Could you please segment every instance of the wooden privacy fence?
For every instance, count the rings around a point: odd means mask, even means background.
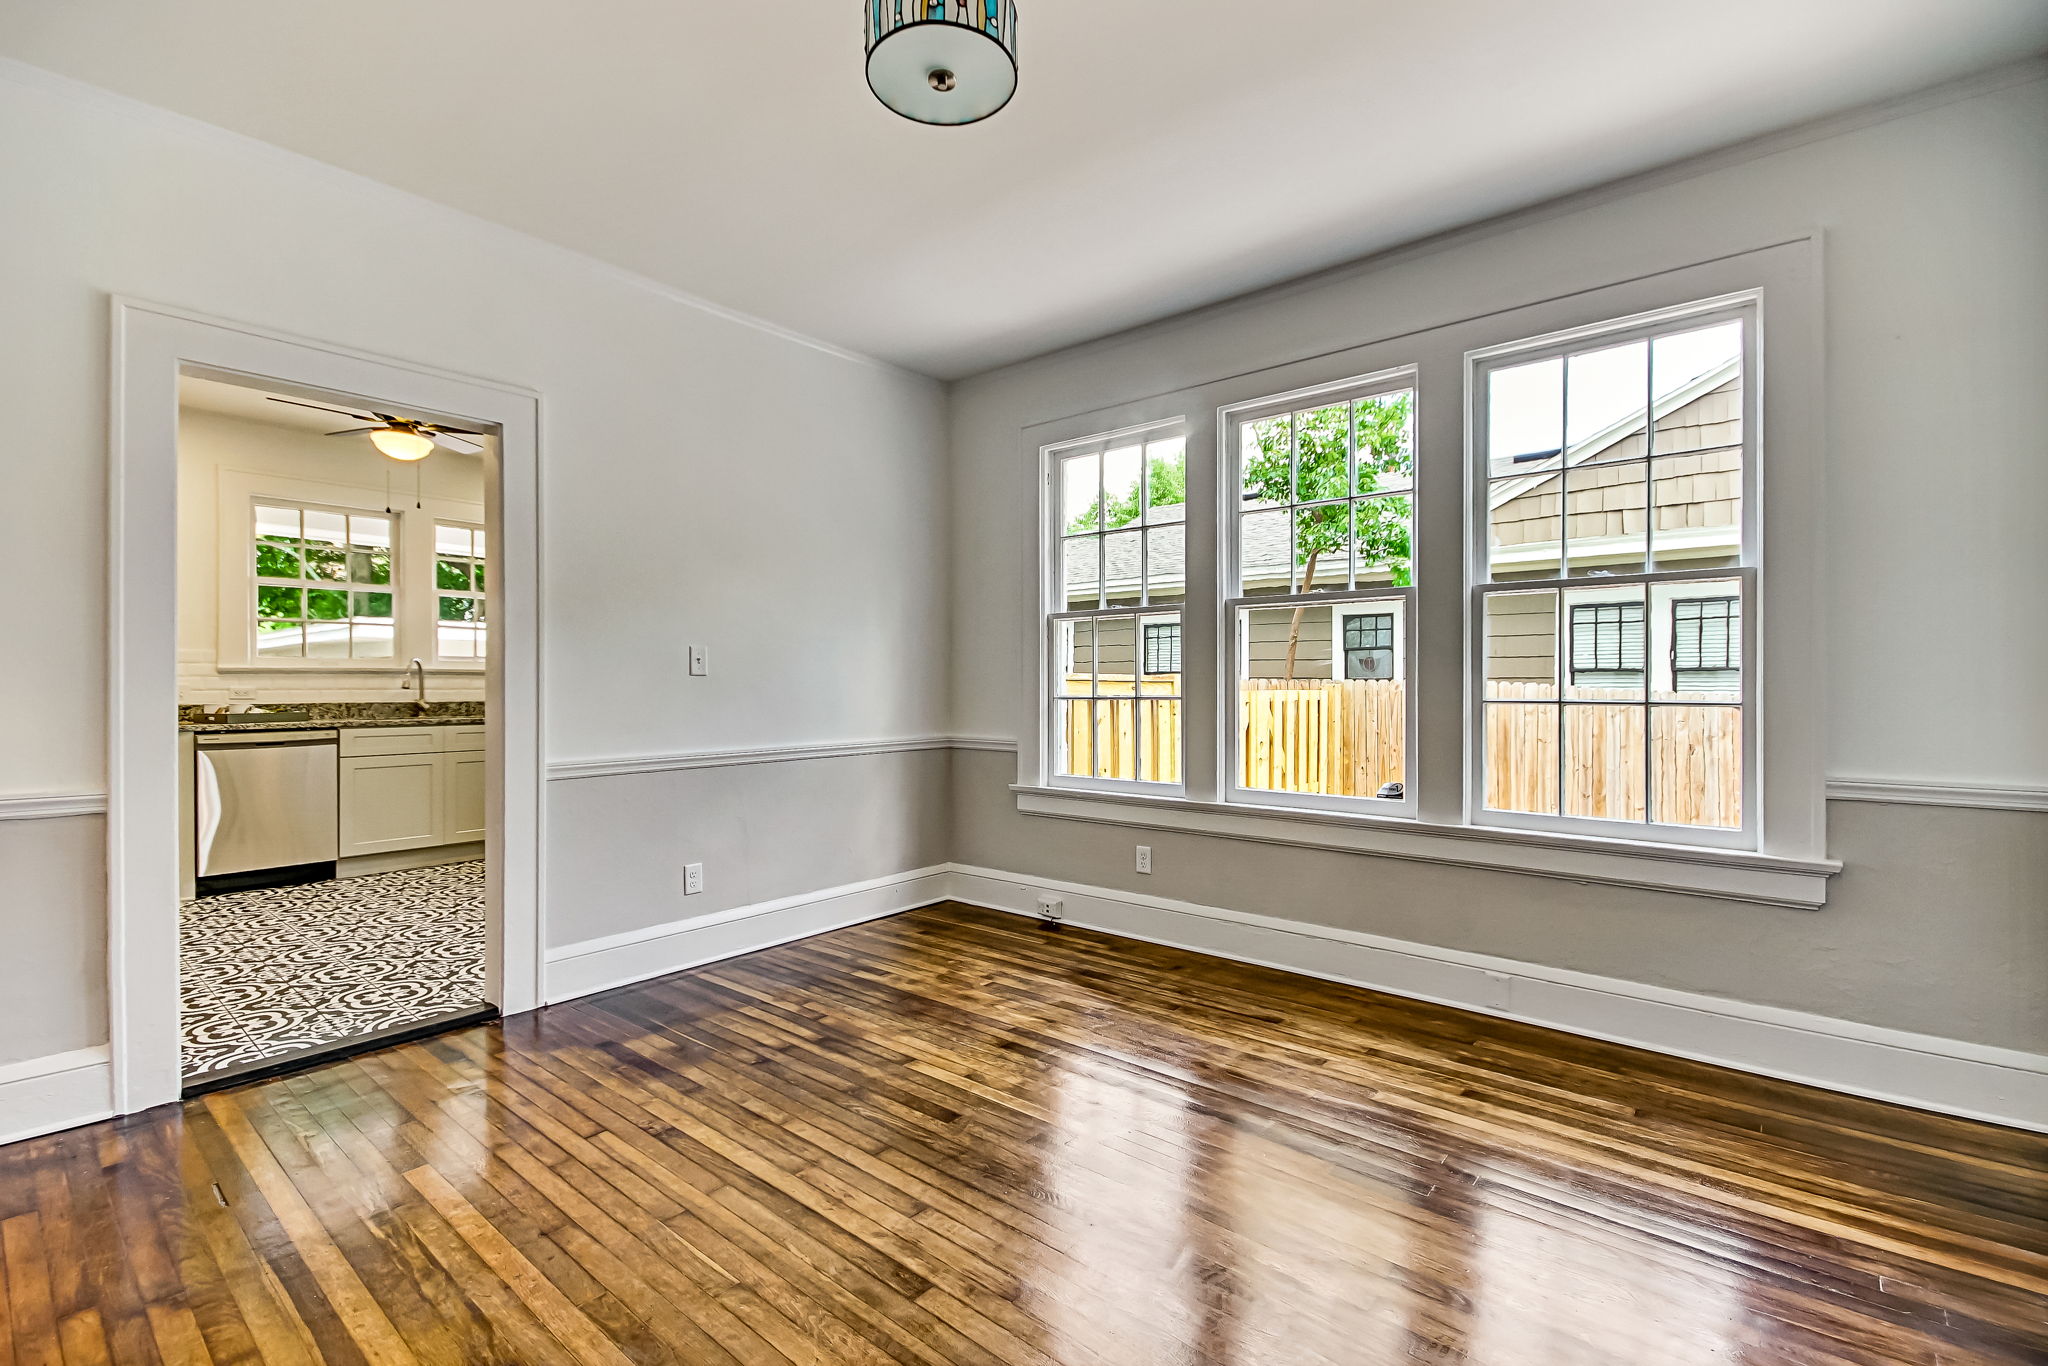
[[[1742,773],[1741,711],[1737,705],[1661,705],[1651,708],[1649,747],[1645,749],[1644,708],[1639,702],[1566,706],[1560,727],[1552,684],[1492,682],[1487,710],[1486,804],[1489,808],[1637,822],[1652,816],[1661,823],[1732,828],[1740,825]],[[1573,696],[1595,702],[1637,695],[1625,691],[1574,689]],[[1645,811],[1646,791],[1654,806]]]
[[[1240,785],[1250,789],[1346,796],[1375,796],[1386,783],[1402,782],[1405,735],[1404,683],[1394,680],[1345,680],[1341,681],[1248,679],[1240,681],[1239,733]]]
[[[1495,682],[1486,709],[1486,804],[1489,808],[1629,821],[1644,821],[1646,792],[1659,822],[1732,828],[1741,824],[1741,709],[1730,704],[1661,705],[1651,709],[1651,746],[1644,748],[1644,707],[1620,704],[1566,707],[1561,726],[1549,683]],[[1404,781],[1405,699],[1402,681],[1241,680],[1239,725],[1240,785],[1257,790],[1371,797],[1386,783]],[[1121,696],[1065,703],[1064,740],[1070,771],[1108,777],[1177,783],[1181,777],[1181,709],[1176,680],[1161,679]],[[1580,690],[1573,695],[1590,700],[1629,696]],[[1129,689],[1132,679],[1104,677],[1104,687]],[[1090,681],[1082,676],[1068,684],[1085,691]]]
[[[1107,691],[1123,690],[1127,694],[1065,703],[1064,743],[1071,773],[1089,775],[1091,762],[1099,760],[1100,767],[1093,770],[1097,776],[1169,783],[1181,781],[1181,706],[1177,693],[1178,677],[1145,680],[1133,696],[1131,677],[1103,675],[1098,682]],[[1087,692],[1091,681],[1086,675],[1066,680],[1070,689]]]

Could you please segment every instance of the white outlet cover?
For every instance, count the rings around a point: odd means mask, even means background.
[[[1150,874],[1152,870],[1152,850],[1150,846],[1138,845],[1136,849],[1135,867],[1137,872],[1141,874]]]
[[[704,878],[703,865],[699,863],[692,863],[685,866],[685,895],[701,894],[704,889]]]

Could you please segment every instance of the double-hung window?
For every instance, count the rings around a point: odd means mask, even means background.
[[[1749,711],[1754,695],[1740,638],[1757,590],[1754,306],[1744,302],[1706,312],[1685,312],[1475,353],[1473,378],[1476,660],[1471,807],[1475,823],[1736,846],[1754,842],[1756,757]]]
[[[1089,441],[1049,451],[1054,546],[1052,611],[1048,614],[1051,706],[1048,736],[1052,773],[1060,779],[1092,785],[1160,791],[1182,782],[1180,609],[1186,592],[1186,432],[1175,424]]]
[[[1399,370],[1310,391],[1225,408],[1224,630],[1231,656],[1226,707],[1226,796],[1234,801],[1400,814],[1410,810],[1407,773],[1414,742],[1410,635],[1415,617],[1415,382],[1412,370]]]

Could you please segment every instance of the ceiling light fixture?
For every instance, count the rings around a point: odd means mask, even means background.
[[[868,83],[875,96],[891,110],[911,120],[932,125],[963,125],[984,119],[1006,106],[1017,86],[1015,0],[864,0]]]
[[[369,434],[372,444],[385,455],[395,460],[410,462],[423,459],[435,449],[435,442],[432,437],[422,432],[396,427],[374,429]]]

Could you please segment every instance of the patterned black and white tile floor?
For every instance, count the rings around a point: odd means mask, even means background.
[[[182,1033],[183,1072],[188,1083],[269,1063],[292,1054],[473,1010],[485,1004],[484,863],[474,861],[288,887],[226,894],[184,902],[181,915]]]

